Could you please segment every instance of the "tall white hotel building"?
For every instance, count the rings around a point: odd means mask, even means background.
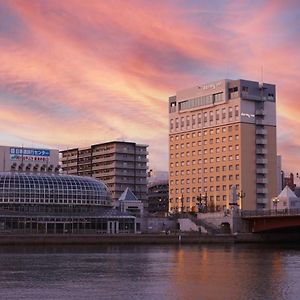
[[[232,185],[236,186],[237,192],[240,196],[238,203],[241,209],[248,210],[270,208],[270,201],[277,194],[276,147],[276,98],[275,85],[245,80],[230,80],[226,79],[178,91],[175,96],[169,98],[169,203],[169,211],[172,213],[180,211],[197,211],[200,198],[206,200],[205,205],[220,210],[228,206],[232,199],[231,195]]]

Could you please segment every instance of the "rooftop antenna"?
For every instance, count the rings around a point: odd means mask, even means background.
[[[261,65],[261,83],[262,85],[264,83],[263,79],[264,81],[263,74],[264,76],[263,72],[264,74],[263,65]]]

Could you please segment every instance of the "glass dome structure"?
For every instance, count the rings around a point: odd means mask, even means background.
[[[11,203],[18,204],[61,205],[75,205],[102,206],[111,206],[110,196],[106,185],[102,182],[90,177],[73,176],[69,175],[27,173],[8,172],[4,173],[0,173],[0,204],[7,204]]]

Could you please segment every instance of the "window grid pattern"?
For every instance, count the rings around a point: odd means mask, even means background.
[[[107,188],[104,183],[92,178],[76,176],[56,175],[41,174],[37,175],[33,174],[13,173],[0,173],[0,202],[5,203],[50,204],[66,204],[71,205],[75,204],[92,205],[103,205],[110,206],[110,198]]]

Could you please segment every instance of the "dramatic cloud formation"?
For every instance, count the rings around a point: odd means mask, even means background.
[[[297,172],[300,159],[300,130],[300,106],[296,104],[300,89],[297,78],[300,66],[299,38],[300,26],[300,4],[296,1],[204,1],[132,1],[112,0],[108,1],[56,0],[47,1],[35,0],[27,1],[0,1],[0,134],[3,144],[44,145],[62,149],[75,146],[82,146],[115,139],[123,139],[150,144],[150,167],[167,170],[168,152],[167,140],[168,130],[167,100],[169,96],[179,89],[210,81],[224,78],[261,80],[263,67],[263,81],[277,84],[278,112],[278,152],[283,155],[284,170]]]

